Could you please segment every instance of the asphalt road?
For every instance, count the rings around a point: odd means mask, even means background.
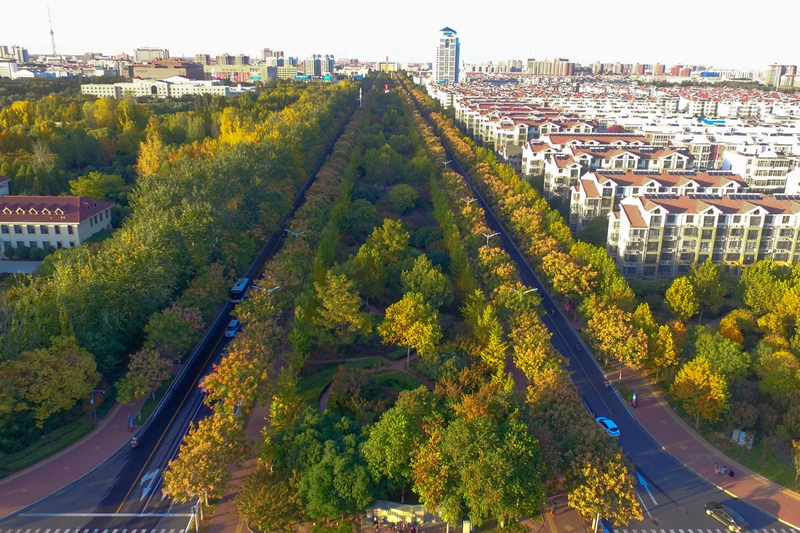
[[[608,391],[603,388],[604,374],[570,326],[569,320],[560,313],[531,268],[481,195],[471,184],[466,174],[451,154],[446,151],[451,167],[465,178],[485,211],[487,220],[492,231],[501,233],[503,247],[517,264],[523,281],[529,287],[538,289],[546,313],[543,317],[543,321],[552,334],[552,345],[568,359],[573,379],[596,416],[610,417],[620,428],[619,443],[635,467],[636,487],[645,517],[643,521],[615,527],[616,533],[710,533],[726,531],[725,526],[705,513],[703,505],[711,500],[727,505],[738,512],[756,529],[761,529],[765,533],[790,533],[786,526],[744,501],[732,498],[684,466],[662,448],[638,422],[615,391]],[[548,313],[552,308],[555,312],[553,316]],[[581,350],[575,349],[580,342]]]

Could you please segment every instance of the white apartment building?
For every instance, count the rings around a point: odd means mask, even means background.
[[[736,151],[730,150],[725,150],[722,168],[741,175],[749,185],[752,192],[766,194],[783,193],[786,188],[786,175],[797,165],[797,158],[772,149],[771,147],[761,146],[741,146]]]
[[[16,61],[12,59],[0,59],[0,78],[15,78],[15,76],[18,71],[18,66]]]
[[[439,36],[435,59],[433,81],[437,83],[457,83],[459,79],[460,53],[460,42],[456,31],[448,27],[439,30]]]
[[[575,232],[582,230],[588,221],[598,216],[606,216],[610,213],[619,211],[621,200],[644,195],[665,194],[684,196],[692,194],[708,194],[720,196],[727,196],[744,193],[748,185],[740,176],[724,171],[674,171],[661,173],[645,171],[599,171],[588,173],[582,177],[572,191],[570,206],[570,227]]]
[[[704,262],[708,257],[713,262],[737,267],[750,265],[766,257],[787,265],[800,262],[800,245],[797,238],[800,233],[800,196],[763,196],[756,194],[721,196],[706,194],[694,194],[683,196],[668,194],[657,194],[622,199],[620,212],[609,214],[610,219],[607,247],[610,254],[615,257],[623,275],[648,280],[671,277],[688,273],[692,265]]]
[[[115,205],[111,202],[93,199],[89,197],[65,196],[2,196],[0,200],[0,238],[3,250],[25,246],[30,247],[46,248],[51,246],[57,249],[74,247],[101,230],[111,228],[111,208]]]

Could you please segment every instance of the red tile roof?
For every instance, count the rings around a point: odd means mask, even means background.
[[[87,196],[5,196],[0,198],[0,221],[5,222],[38,223],[79,223],[115,205],[113,202],[93,199]]]
[[[647,226],[646,222],[641,214],[639,207],[635,205],[623,204],[621,206],[625,213],[630,223],[630,226],[636,228],[646,228]]]

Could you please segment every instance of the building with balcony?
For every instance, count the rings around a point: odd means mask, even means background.
[[[606,216],[610,213],[619,211],[621,202],[625,199],[644,195],[669,194],[680,196],[687,196],[691,194],[705,194],[728,196],[745,192],[748,184],[739,176],[727,171],[675,171],[662,173],[645,171],[600,171],[587,173],[573,189],[570,204],[570,227],[575,232],[584,229],[588,221],[598,216]]]
[[[724,151],[722,168],[741,175],[749,185],[752,192],[764,194],[773,194],[785,192],[786,186],[786,175],[797,166],[797,158],[763,145],[741,146],[736,150],[728,150]]]
[[[738,267],[750,265],[761,259],[770,258],[780,264],[790,265],[800,261],[800,196],[747,194],[724,196],[705,194],[692,194],[685,196],[670,194],[656,194],[622,199],[619,213],[610,213],[607,247],[610,254],[615,258],[623,275],[648,280],[672,277],[688,273],[693,265],[701,263],[708,259],[715,263]]]

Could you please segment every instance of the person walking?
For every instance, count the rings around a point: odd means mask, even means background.
[[[720,475],[720,468],[718,464],[718,463],[715,462],[714,467],[714,471],[715,475]]]
[[[730,481],[734,481],[734,471],[731,469],[728,474],[729,476]]]
[[[130,413],[128,417],[128,431],[131,432],[133,431],[134,427],[134,417],[133,413]]]
[[[554,517],[556,513],[557,505],[555,501],[551,503],[550,508],[550,515]]]
[[[721,474],[724,475],[725,475],[727,470],[727,466],[723,465],[721,468]]]

